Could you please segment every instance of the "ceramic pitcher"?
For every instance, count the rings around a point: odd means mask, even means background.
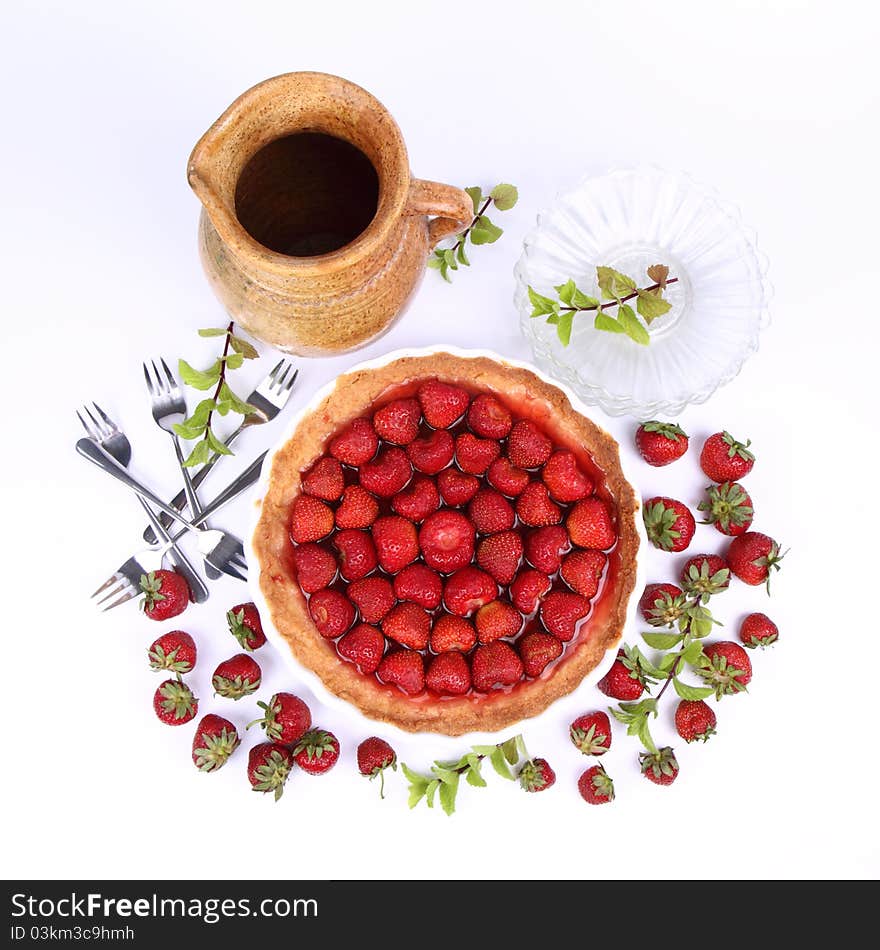
[[[362,88],[340,77],[301,71],[268,79],[242,94],[198,141],[188,163],[188,180],[203,206],[199,227],[200,258],[212,288],[233,319],[258,338],[293,354],[312,355],[339,353],[359,347],[384,332],[404,308],[424,271],[428,253],[440,240],[463,229],[474,214],[471,199],[460,188],[412,177],[402,133],[385,107]]]

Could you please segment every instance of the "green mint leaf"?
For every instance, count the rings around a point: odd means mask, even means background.
[[[432,771],[441,782],[448,784],[457,783],[458,779],[458,773],[449,768],[440,765],[436,763],[432,768]]]
[[[489,194],[498,210],[503,211],[508,210],[516,205],[518,198],[518,191],[516,187],[510,184],[502,183],[495,186]]]
[[[173,431],[181,438],[188,441],[192,441],[196,439],[201,438],[204,434],[206,426],[204,423],[200,424],[190,425],[187,420],[183,423],[176,423],[172,424]]]
[[[242,415],[247,415],[256,411],[252,405],[240,399],[232,390],[225,381],[220,389],[219,398],[228,403],[231,410],[236,413]]]
[[[461,240],[458,245],[458,249],[456,255],[457,261],[464,266],[470,266],[470,262],[465,253],[465,241]]]
[[[234,352],[227,355],[225,358],[227,369],[232,370],[238,369],[243,365],[244,357],[240,353]]]
[[[572,298],[577,288],[573,280],[569,279],[564,283],[554,287],[561,301],[567,306],[572,306]]]
[[[626,333],[633,341],[642,345],[648,345],[650,342],[650,337],[645,327],[638,318],[633,310],[629,305],[621,304],[618,309],[618,321]]]
[[[503,229],[496,226],[485,214],[478,217],[474,226],[470,233],[470,239],[474,245],[493,243],[503,234]]]
[[[600,301],[596,298],[585,294],[576,288],[571,300],[572,305],[579,309],[597,309]]]
[[[208,398],[200,401],[193,412],[187,420],[185,420],[184,424],[202,425],[206,424],[210,416],[216,405],[214,399]]]
[[[714,687],[697,687],[682,683],[676,676],[673,680],[673,686],[676,692],[682,699],[692,701],[701,700],[706,698],[714,693]]]
[[[514,766],[519,760],[519,752],[517,746],[517,737],[515,736],[503,742],[500,746],[508,763]]]
[[[527,287],[529,300],[534,309],[531,315],[533,317],[553,313],[557,305],[555,301],[538,293],[531,287],[531,286]]]
[[[448,815],[452,815],[455,810],[455,802],[458,789],[459,777],[458,773],[454,773],[454,782],[444,783],[440,786],[439,793],[440,804],[444,812]]]
[[[422,784],[425,788],[430,780],[425,776],[419,774],[408,767],[405,763],[401,762],[400,764],[402,773],[411,784]]]
[[[486,757],[490,757],[495,751],[497,747],[494,745],[475,745],[471,747],[475,754]]]
[[[550,325],[556,325],[559,323],[560,315],[558,312],[550,315],[546,318],[546,323]]]
[[[247,360],[259,358],[259,354],[256,348],[248,341],[238,336],[234,335],[230,337],[230,344],[233,350]]]
[[[489,757],[491,763],[496,772],[502,777],[509,780],[513,780],[513,776],[508,766],[506,758],[502,749],[496,746],[493,750]]]
[[[702,644],[698,641],[693,641],[685,647],[682,658],[684,663],[694,666],[699,666],[703,657],[703,651]]]
[[[233,455],[232,451],[217,437],[213,431],[210,428],[206,430],[206,440],[211,450],[212,451],[220,455]]]
[[[454,251],[450,248],[446,248],[443,253],[445,263],[453,270],[457,269],[457,264],[455,258]]]
[[[681,634],[654,632],[643,632],[642,637],[647,644],[652,647],[659,650],[668,650],[674,647],[683,640]]]
[[[636,284],[634,280],[626,275],[616,270],[612,270],[612,290],[615,296],[619,298],[627,295],[636,290]]]
[[[427,263],[427,267],[438,270],[441,268],[442,260],[443,259],[433,256],[428,259]]]
[[[427,787],[425,784],[414,784],[409,787],[408,807],[411,809],[415,807],[421,799],[425,796],[425,792]]]
[[[572,311],[559,312],[557,323],[557,335],[563,346],[568,346],[570,342],[574,312]]]
[[[649,324],[658,317],[668,312],[671,308],[671,303],[660,296],[655,292],[639,289],[637,303],[637,311],[645,320]]]
[[[213,337],[225,335],[227,331],[226,328],[205,328],[197,330],[200,337]]]
[[[470,196],[472,201],[474,214],[477,215],[483,200],[482,189],[478,186],[473,186],[464,189],[466,193]]]
[[[192,467],[205,464],[208,460],[210,453],[210,449],[207,441],[203,439],[196,444],[190,454],[186,459],[184,463],[185,467]]]
[[[466,781],[471,785],[477,787],[486,787],[487,783],[480,773],[480,771],[476,768],[469,768],[466,773]]]
[[[451,278],[448,273],[449,269],[448,265],[445,260],[440,263],[440,273],[444,280],[451,283]]]
[[[181,358],[178,362],[178,372],[183,382],[193,388],[202,391],[210,389],[216,385],[220,377],[221,367],[221,361],[217,360],[211,367],[204,371],[198,371]]]
[[[434,779],[427,785],[426,792],[426,802],[429,808],[433,808],[435,795],[441,784],[438,779]]]
[[[649,729],[647,717],[640,721],[638,729],[635,733],[644,746],[651,752],[656,753],[657,749]]]
[[[602,311],[598,311],[595,318],[594,323],[595,329],[618,333],[625,333],[623,326],[613,317],[607,314]]]

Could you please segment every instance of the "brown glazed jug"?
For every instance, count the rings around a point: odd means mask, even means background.
[[[387,330],[409,299],[425,269],[428,252],[442,239],[463,229],[473,217],[472,199],[460,188],[412,177],[402,133],[384,106],[361,87],[333,75],[298,71],[266,80],[242,94],[198,141],[189,159],[188,181],[203,205],[199,226],[199,253],[211,286],[231,317],[256,337],[290,353],[305,355],[335,354],[358,348]]]

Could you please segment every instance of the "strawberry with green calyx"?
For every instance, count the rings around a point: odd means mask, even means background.
[[[705,645],[696,671],[713,690],[717,700],[723,696],[745,691],[752,677],[751,661],[741,645],[730,641],[718,641]]]
[[[248,778],[254,791],[265,793],[273,793],[276,802],[282,796],[285,784],[289,777],[293,762],[292,753],[284,746],[276,743],[264,742],[251,748],[248,760]]]
[[[671,785],[677,777],[679,772],[679,766],[671,747],[663,747],[654,751],[647,751],[640,753],[639,758],[640,767],[643,775],[649,780],[659,785],[666,786]]]
[[[701,523],[712,524],[721,533],[730,536],[740,535],[747,531],[752,524],[754,513],[752,501],[747,491],[738,482],[724,482],[706,488],[706,497],[698,506],[698,510],[706,512],[707,518]]]
[[[141,609],[148,618],[159,621],[169,619],[182,613],[191,601],[191,592],[188,584],[184,577],[175,571],[162,569],[140,576],[139,587],[144,596],[141,602]]]
[[[726,558],[732,572],[738,579],[750,585],[766,584],[767,593],[770,593],[770,571],[781,569],[779,563],[785,555],[780,553],[780,547],[776,541],[763,533],[750,531],[733,538],[728,548]]]
[[[197,768],[204,772],[212,772],[221,768],[240,744],[240,740],[236,728],[228,719],[212,714],[208,714],[202,718],[197,727],[192,746],[192,759]]]
[[[681,552],[687,548],[694,535],[696,526],[695,520],[688,507],[678,500],[662,496],[657,496],[644,501],[643,520],[649,541],[659,549],[672,552]]]
[[[681,588],[690,596],[697,595],[701,603],[706,603],[711,596],[728,589],[730,581],[730,569],[725,559],[717,555],[701,554],[689,559],[685,564],[680,577]]]
[[[212,683],[215,693],[225,698],[236,700],[256,692],[261,683],[261,670],[258,664],[247,654],[238,654],[220,663],[215,670],[212,679]]]
[[[704,444],[700,456],[700,464],[703,471],[711,480],[718,483],[738,481],[752,470],[755,460],[754,454],[747,449],[751,442],[741,443],[725,430],[711,435]]]
[[[637,429],[635,439],[637,449],[644,460],[650,465],[656,467],[666,466],[684,455],[688,449],[689,438],[682,428],[676,424],[652,420],[641,424]]]
[[[655,627],[672,626],[679,621],[684,614],[688,599],[678,586],[667,583],[654,583],[647,585],[639,601],[639,609],[646,622]]]
[[[285,745],[291,745],[299,741],[311,726],[311,713],[306,703],[296,695],[286,692],[280,692],[273,695],[268,703],[260,702],[256,704],[264,711],[264,716],[248,724],[247,728],[257,724],[265,731],[267,739]]]
[[[378,737],[373,736],[362,741],[357,748],[357,758],[359,773],[373,780],[379,776],[380,784],[380,798],[384,798],[384,774],[387,769],[397,770],[397,759],[396,754],[388,742]]]
[[[162,635],[154,641],[148,649],[149,664],[151,669],[157,671],[168,671],[180,674],[191,672],[196,663],[197,651],[196,645],[192,637],[184,631],[175,630]]]
[[[615,796],[613,782],[601,764],[596,764],[584,771],[578,781],[578,789],[581,796],[587,803],[596,805],[611,802]]]
[[[770,646],[778,640],[779,633],[777,625],[764,613],[751,613],[744,618],[739,628],[739,638],[747,648],[764,647]]]
[[[696,740],[704,742],[714,735],[717,718],[710,706],[704,700],[681,700],[676,709],[674,716],[675,727],[679,735],[689,743]]]
[[[528,793],[540,792],[546,790],[556,783],[556,774],[545,758],[537,757],[526,761],[520,769],[517,777],[521,788]]]
[[[579,716],[571,723],[569,731],[570,738],[575,747],[585,755],[601,756],[610,748],[612,738],[610,721],[606,713],[597,711]]]
[[[615,660],[606,675],[598,682],[597,687],[600,691],[614,699],[631,701],[639,698],[647,686],[656,681],[654,668],[637,648],[625,645],[619,650]]]
[[[191,689],[181,680],[178,674],[178,678],[165,680],[155,691],[153,702],[154,710],[160,721],[167,725],[177,726],[188,722],[194,718],[198,710],[198,700],[193,694]]]
[[[300,739],[293,750],[293,758],[296,764],[310,775],[322,775],[331,769],[336,763],[339,757],[340,749],[338,739],[331,733],[322,729],[313,729],[306,732]]]
[[[254,602],[237,605],[227,612],[226,617],[229,630],[243,649],[249,652],[256,650],[266,643],[266,639],[262,626],[260,617]]]

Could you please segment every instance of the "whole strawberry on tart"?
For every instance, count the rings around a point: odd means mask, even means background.
[[[496,731],[536,714],[576,687],[619,641],[635,579],[638,502],[622,471],[616,441],[573,407],[563,391],[527,368],[484,355],[433,352],[357,369],[338,378],[333,388],[300,418],[291,437],[273,455],[252,544],[267,621],[287,644],[295,658],[319,677],[327,689],[371,717],[406,730],[456,735]]]

